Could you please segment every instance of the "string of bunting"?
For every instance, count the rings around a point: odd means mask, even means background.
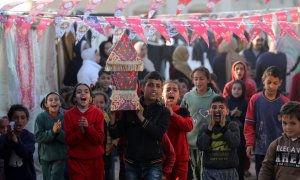
[[[34,6],[37,12],[32,12],[28,15],[5,15],[5,13],[0,14],[0,23],[5,24],[5,38],[9,31],[16,23],[18,18],[22,17],[18,24],[22,23],[21,27],[25,27],[27,31],[31,24],[37,23],[38,41],[45,30],[51,23],[55,23],[57,37],[60,38],[66,33],[70,32],[72,26],[76,21],[77,25],[76,40],[79,41],[89,29],[91,30],[94,36],[101,34],[107,35],[109,31],[118,28],[130,30],[129,38],[135,38],[137,34],[143,41],[147,43],[147,38],[151,37],[157,32],[161,34],[168,41],[176,35],[181,34],[187,43],[191,43],[201,36],[209,46],[208,42],[207,30],[212,31],[216,38],[222,38],[230,42],[230,34],[233,33],[240,37],[244,41],[248,41],[243,34],[246,29],[250,34],[250,40],[263,31],[275,40],[275,36],[270,28],[273,23],[277,23],[281,28],[280,36],[284,36],[288,34],[296,39],[300,40],[300,36],[293,30],[298,27],[298,7],[282,9],[270,9],[266,14],[261,10],[217,13],[191,14],[187,17],[183,15],[178,18],[171,16],[168,17],[163,15],[158,16],[153,19],[142,19],[139,17],[116,17],[92,16],[88,15],[72,17],[68,16],[73,8],[81,1],[77,0],[64,0],[61,2],[60,9],[53,19],[41,16],[33,16],[41,13],[43,9],[53,2],[53,0],[47,0],[47,2],[40,3],[41,7]],[[90,11],[105,0],[90,0],[86,9]],[[163,0],[152,0],[152,2],[157,4],[154,9],[163,3]],[[123,4],[119,7],[125,8],[125,1],[128,6],[129,0],[122,0]],[[9,10],[10,7],[15,7],[15,5],[5,6],[5,10]],[[22,35],[26,36],[26,30]],[[192,32],[191,36],[188,31]]]

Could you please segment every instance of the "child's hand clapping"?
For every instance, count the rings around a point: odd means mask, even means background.
[[[55,134],[59,133],[61,129],[61,122],[59,119],[58,121],[54,123],[52,130]]]
[[[81,119],[79,121],[79,126],[82,133],[85,133],[85,130],[88,126],[88,122],[86,118],[85,117],[81,117]]]

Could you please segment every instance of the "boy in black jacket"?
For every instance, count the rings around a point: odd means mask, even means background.
[[[124,155],[126,179],[130,180],[149,179],[162,180],[162,167],[161,165],[162,159],[161,140],[168,127],[170,116],[170,112],[165,107],[160,104],[158,100],[162,93],[162,86],[163,80],[161,76],[158,72],[154,71],[147,74],[144,79],[144,90],[143,88],[144,96],[140,99],[141,108],[136,111],[124,111],[117,122],[114,116],[115,113],[111,113],[109,130],[112,138],[125,137],[125,151]]]
[[[204,180],[208,179],[231,180],[238,180],[239,178],[236,168],[239,162],[238,163],[237,149],[239,145],[240,141],[240,133],[239,128],[237,123],[233,121],[229,122],[230,123],[226,122],[226,116],[230,113],[226,101],[226,99],[220,96],[216,96],[212,101],[209,113],[211,116],[211,120],[209,124],[204,126],[200,129],[199,134],[197,140],[197,145],[200,150],[204,151],[203,160],[203,172],[202,176]]]

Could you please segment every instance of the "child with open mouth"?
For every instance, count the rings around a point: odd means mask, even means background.
[[[197,145],[199,150],[203,151],[203,171],[202,178],[205,180],[213,179],[224,180],[238,180],[239,176],[236,170],[239,164],[237,152],[237,148],[239,147],[240,139],[240,131],[238,125],[235,121],[226,122],[226,116],[230,113],[225,98],[221,96],[216,96],[212,101],[209,112],[210,116],[210,122],[202,127],[199,132],[197,140]]]

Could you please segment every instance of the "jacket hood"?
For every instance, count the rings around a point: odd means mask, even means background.
[[[85,60],[90,60],[96,62],[96,54],[97,50],[94,48],[90,48],[83,50],[81,54],[82,59]]]
[[[232,66],[231,72],[231,76],[232,80],[237,80],[234,75],[234,69],[237,64],[242,64],[244,67],[244,71],[245,69],[244,74],[244,78],[243,76],[242,80],[246,80],[248,76],[248,72],[246,64],[242,61],[236,61]]]

